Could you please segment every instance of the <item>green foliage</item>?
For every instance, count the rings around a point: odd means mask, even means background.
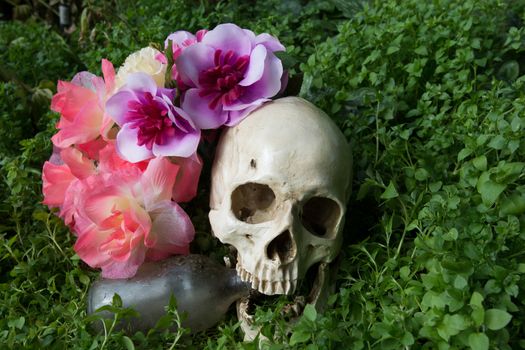
[[[525,115],[525,4],[504,0],[369,1],[287,1],[207,2],[139,0],[135,2],[113,1],[87,1],[76,30],[65,38],[39,22],[0,22],[0,76],[0,343],[3,348],[93,349],[97,348],[316,349],[418,348],[429,349],[525,349],[524,283],[525,221],[524,145]],[[291,88],[332,115],[352,144],[355,159],[354,194],[350,201],[336,295],[331,296],[323,313],[308,306],[292,326],[286,310],[291,298],[281,297],[255,310],[255,321],[266,339],[245,344],[233,312],[216,328],[187,337],[173,303],[158,328],[147,333],[127,334],[114,328],[115,321],[132,313],[114,301],[115,319],[104,321],[106,333],[94,333],[89,325],[100,320],[85,316],[87,290],[98,274],[81,262],[72,249],[75,239],[59,219],[41,204],[41,167],[52,151],[50,140],[57,116],[47,110],[56,79],[68,79],[83,68],[100,74],[100,59],[107,58],[119,66],[130,52],[153,42],[160,45],[173,30],[211,28],[222,22],[234,22],[253,31],[274,33],[287,47],[286,61],[291,67]],[[221,258],[227,251],[209,235],[206,178],[197,199],[186,207],[198,231],[192,250]],[[166,331],[169,326],[178,325],[179,332]]]
[[[352,226],[348,234],[360,237],[370,234],[368,239],[348,246],[341,276],[342,282],[332,316],[347,321],[347,330],[342,343],[362,347],[400,348],[412,345],[425,348],[517,349],[523,346],[523,257],[525,234],[523,163],[525,147],[522,140],[525,105],[525,78],[520,71],[523,61],[523,5],[512,2],[490,1],[390,1],[370,5],[341,27],[338,35],[317,47],[315,52],[301,68],[306,73],[302,94],[333,114],[353,144],[357,193],[349,209]],[[351,219],[354,208],[360,217]]]

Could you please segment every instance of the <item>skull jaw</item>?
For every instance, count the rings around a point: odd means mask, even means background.
[[[309,292],[308,296],[296,296],[293,303],[287,306],[287,310],[292,310],[295,314],[290,320],[288,324],[289,330],[297,322],[302,314],[305,304],[312,304],[320,313],[325,309],[328,296],[335,292],[335,282],[339,264],[337,260],[332,263],[319,263],[315,272],[315,278],[312,287]],[[252,306],[252,294],[237,301],[236,307],[238,319],[240,322],[241,328],[244,333],[244,341],[253,341],[258,335],[261,342],[268,339],[261,334],[260,335],[261,327],[254,325],[254,316],[251,312]]]
[[[236,267],[237,272],[243,282],[251,283],[251,288],[265,295],[276,295],[287,294],[285,295],[293,294],[296,288],[297,283],[297,279],[283,280],[268,280],[259,278],[255,276],[246,270],[238,263]]]

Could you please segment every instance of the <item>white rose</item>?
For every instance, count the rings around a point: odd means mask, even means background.
[[[115,81],[116,89],[118,89],[125,84],[127,75],[131,73],[142,72],[150,74],[159,87],[164,87],[165,81],[165,77],[167,65],[162,63],[155,58],[160,52],[152,47],[146,47],[129,55],[122,66],[118,70]]]

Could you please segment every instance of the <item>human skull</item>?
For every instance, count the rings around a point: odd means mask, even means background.
[[[209,216],[213,232],[221,242],[235,247],[238,253],[236,269],[242,280],[250,282],[253,288],[266,295],[283,294],[293,294],[309,268],[316,263],[329,263],[337,256],[342,242],[341,231],[344,223],[345,205],[350,193],[351,163],[351,154],[346,140],[342,133],[326,114],[307,101],[296,97],[287,97],[270,102],[257,109],[236,126],[225,130],[218,145],[212,172],[212,185]]]

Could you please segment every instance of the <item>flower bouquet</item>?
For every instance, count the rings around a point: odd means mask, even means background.
[[[93,268],[101,268],[103,278],[128,278],[134,276],[143,262],[160,260],[175,254],[187,254],[195,232],[191,220],[178,203],[190,201],[196,194],[202,163],[197,151],[202,138],[201,131],[236,125],[250,113],[284,89],[287,77],[281,61],[274,53],[285,50],[279,40],[268,34],[257,34],[232,24],[222,24],[209,31],[201,30],[194,34],[179,30],[167,36],[164,53],[149,46],[131,54],[116,72],[111,62],[102,59],[102,77],[86,72],[77,73],[70,82],[60,80],[50,108],[60,114],[56,133],[52,138],[54,149],[52,156],[43,166],[43,203],[52,208],[58,208],[57,213],[77,237],[74,249],[80,258]]]

